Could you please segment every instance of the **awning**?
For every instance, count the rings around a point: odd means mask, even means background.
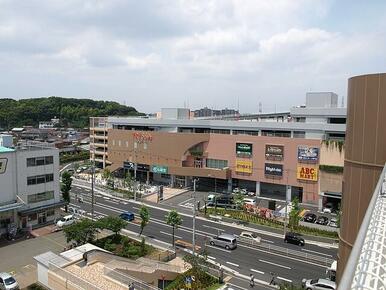
[[[25,205],[22,203],[14,202],[14,203],[2,205],[0,205],[0,212],[3,212],[13,210],[21,207]]]
[[[18,212],[20,216],[25,216],[34,213],[42,212],[43,211],[54,208],[58,208],[67,204],[67,202],[63,201],[61,201],[59,202],[47,205],[34,208],[29,208],[22,210],[21,210]]]

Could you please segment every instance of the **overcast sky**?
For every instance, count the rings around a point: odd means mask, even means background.
[[[59,96],[113,100],[133,106],[143,112],[157,112],[162,107],[183,107],[188,104],[192,110],[206,106],[213,108],[237,108],[238,104],[241,112],[256,112],[261,101],[264,111],[287,110],[292,106],[304,103],[306,91],[334,91],[341,97],[346,95],[348,77],[360,74],[386,71],[386,1],[258,0],[205,0],[201,1],[185,0],[137,0],[133,1],[107,0],[72,0],[26,1],[0,0],[0,97],[22,98],[54,95]]]

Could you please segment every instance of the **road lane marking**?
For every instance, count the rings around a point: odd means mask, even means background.
[[[228,253],[232,253],[230,252],[232,251],[224,249],[217,247],[209,245],[206,245],[206,247],[208,247],[218,250],[223,251]]]
[[[259,261],[265,263],[280,267],[287,269],[290,269],[288,270],[292,269],[290,267],[279,264],[278,264],[268,261],[260,259],[259,260]]]
[[[171,233],[167,233],[162,231],[159,232],[165,235],[172,236],[172,234]],[[181,236],[174,235],[175,238],[183,239],[182,238]]]
[[[289,279],[278,276],[276,278],[287,282],[292,283],[293,281]]]
[[[136,210],[140,210],[140,208],[136,207],[131,207]]]
[[[213,260],[216,260],[216,258],[208,255],[207,257]]]
[[[230,262],[227,261],[226,263],[233,266],[238,267],[239,267],[239,265],[234,263]]]
[[[260,240],[262,241],[274,244],[274,242],[269,240],[263,239]]]
[[[250,271],[258,273],[264,275],[265,273],[261,271],[254,269],[250,269]]]
[[[301,250],[304,251],[312,253],[315,253],[321,255],[327,256],[330,257],[334,257],[332,255],[318,252],[316,251],[304,249]]]
[[[110,200],[109,203],[120,204],[120,203],[116,201]]]

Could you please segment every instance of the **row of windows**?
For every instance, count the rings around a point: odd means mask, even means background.
[[[44,165],[53,164],[53,156],[45,156],[41,157],[27,158],[27,167],[41,166]]]
[[[226,167],[228,167],[228,162],[227,160],[209,159],[210,158],[206,159],[206,167],[209,168],[213,168],[222,169]]]
[[[27,185],[31,185],[40,184],[44,183],[51,182],[54,180],[54,175],[52,174],[44,174],[46,175],[42,175],[27,177]]]
[[[28,203],[35,203],[44,201],[53,199],[54,197],[54,191],[46,191],[48,192],[44,192],[35,194],[28,195]]]

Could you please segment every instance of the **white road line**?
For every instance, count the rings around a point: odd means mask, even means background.
[[[238,267],[239,267],[239,265],[234,263],[230,262],[227,261],[226,263],[233,266]]]
[[[206,247],[209,247],[217,250],[224,251],[224,252],[231,253],[231,251],[230,250],[226,250],[221,248],[209,245],[206,245]]]
[[[190,198],[190,199],[185,200],[179,203],[178,205],[180,206],[186,203],[191,200],[194,200],[194,198]]]
[[[292,283],[293,281],[289,279],[278,276],[276,278],[287,282]]]
[[[280,267],[287,269],[291,270],[289,269],[291,269],[290,267],[278,264],[268,261],[260,259],[259,260],[259,261],[265,263]]]
[[[136,207],[131,207],[136,210],[140,210],[140,208]]]
[[[159,232],[165,235],[172,236],[172,234],[171,233],[167,233],[162,231]],[[183,239],[182,238],[181,236],[174,235],[175,238]]]
[[[260,240],[266,242],[273,244],[274,244],[274,242],[269,240],[263,239]]]
[[[202,227],[204,227],[214,229],[218,231],[225,231],[225,230],[211,226],[206,225],[202,225]]]
[[[261,271],[254,269],[250,269],[250,271],[258,273],[264,275],[265,273]]]
[[[111,200],[109,201],[110,203],[119,204],[119,202]]]
[[[315,253],[321,255],[328,256],[329,257],[333,257],[333,256],[328,254],[322,253],[315,251],[304,249],[301,250],[304,251],[312,253]]]
[[[213,260],[216,260],[216,258],[208,255],[207,257]]]

